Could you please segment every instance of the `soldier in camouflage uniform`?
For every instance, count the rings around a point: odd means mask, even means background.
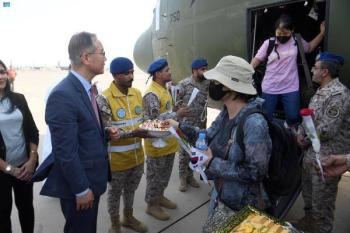
[[[209,81],[205,79],[203,73],[207,71],[208,65],[207,61],[204,59],[197,59],[193,61],[191,66],[192,70],[192,76],[186,78],[179,83],[179,92],[176,104],[180,106],[184,106],[188,105],[188,102],[195,87],[199,90],[199,91],[196,97],[193,101],[190,106],[191,110],[191,116],[181,119],[182,122],[186,122],[191,125],[202,129],[206,129],[206,122],[207,118],[206,114],[207,106],[207,98],[209,85]],[[179,169],[180,183],[179,190],[183,192],[187,191],[188,187],[188,184],[194,187],[199,188],[199,183],[193,178],[193,171],[189,167],[190,156],[180,147],[179,154]]]
[[[145,212],[160,220],[168,220],[170,217],[169,213],[162,209],[161,206],[170,209],[174,209],[178,206],[164,196],[164,191],[168,184],[172,171],[175,152],[177,152],[179,147],[176,138],[172,136],[172,137],[163,138],[167,146],[158,149],[153,143],[154,139],[149,139],[145,140],[145,149],[147,157],[146,163],[147,167],[146,178],[147,182],[145,200],[148,205]],[[190,112],[189,107],[183,107],[178,109],[177,112],[173,112],[173,104],[171,96],[166,87],[166,83],[171,81],[171,74],[166,59],[160,59],[155,61],[149,66],[148,71],[152,77],[152,81],[148,87],[143,98],[144,118],[146,119],[165,119],[188,116]]]
[[[350,153],[350,90],[342,84],[338,78],[338,73],[343,61],[342,57],[326,52],[321,54],[312,69],[313,75],[313,81],[321,85],[312,98],[309,105],[314,111],[314,122],[321,144],[321,148],[320,153],[321,157],[328,156],[332,154]],[[299,228],[308,232],[327,233],[331,233],[333,227],[334,213],[338,184],[341,177],[326,177],[324,182],[318,174],[316,169],[313,165],[315,164],[315,153],[310,145],[305,152],[303,163],[303,177],[302,175],[303,188],[302,192],[305,204],[305,216],[296,224]]]
[[[322,162],[323,170],[327,176],[339,176],[343,174],[347,171],[350,171],[350,154],[345,154],[347,155],[331,155],[324,158],[323,158]]]
[[[133,64],[128,58],[118,57],[111,62],[110,69],[114,80],[106,90],[97,98],[97,102],[101,111],[102,119],[105,126],[116,126],[120,131],[120,139],[114,142],[110,142],[108,149],[110,157],[111,179],[108,188],[108,210],[111,221],[111,226],[108,233],[117,233],[121,232],[121,225],[132,229],[137,232],[147,232],[147,227],[133,216],[133,207],[134,195],[144,172],[144,153],[141,140],[149,135],[146,131],[138,127],[143,120],[142,101],[142,97],[140,92],[137,88],[132,88],[133,76]],[[120,225],[119,215],[120,199],[122,194],[124,203],[123,220]]]

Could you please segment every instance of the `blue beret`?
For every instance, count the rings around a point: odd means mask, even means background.
[[[162,59],[155,60],[154,62],[149,65],[148,69],[148,73],[152,75],[156,72],[162,69],[168,65],[168,64],[167,60],[162,58]]]
[[[331,62],[342,65],[344,64],[344,58],[342,57],[329,52],[322,52],[322,54],[321,52],[316,60],[319,61],[326,61]]]
[[[121,74],[126,72],[133,68],[133,64],[131,60],[127,58],[123,57],[118,57],[113,59],[110,65],[110,72],[113,74]]]
[[[208,64],[207,60],[203,59],[195,59],[197,60],[193,60],[192,65],[191,64],[192,69],[198,69],[204,66],[208,66]]]

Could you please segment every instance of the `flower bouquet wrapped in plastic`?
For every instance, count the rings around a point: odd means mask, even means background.
[[[322,178],[323,181],[324,179],[324,175],[323,170],[320,159],[320,142],[313,120],[312,115],[313,117],[313,109],[305,108],[300,110],[300,114],[302,117],[303,121],[302,123],[304,127],[306,133],[308,137],[311,141],[313,149],[316,154],[316,160],[318,167],[319,167]]]
[[[204,171],[205,167],[204,163],[209,158],[203,153],[199,150],[194,147],[191,146],[187,140],[185,135],[184,134],[180,129],[176,129],[170,126],[169,130],[171,134],[175,136],[178,141],[180,145],[186,152],[190,156],[190,160],[189,167],[194,171],[195,171],[199,172],[203,179],[205,183],[209,183],[206,175]]]

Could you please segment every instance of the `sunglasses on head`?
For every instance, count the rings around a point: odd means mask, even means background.
[[[7,74],[7,70],[3,69],[0,69],[0,74],[2,75]]]

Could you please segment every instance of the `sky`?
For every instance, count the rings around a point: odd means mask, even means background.
[[[98,38],[102,43],[106,52],[107,60],[107,65],[114,57],[121,56],[132,58],[134,44],[139,36],[152,24],[153,12],[157,0],[0,0],[0,22],[1,26],[0,39],[0,58],[9,66],[11,62],[13,66],[56,66],[59,61],[61,65],[66,66],[69,64],[68,54],[67,50],[69,41],[72,35],[81,31],[85,31],[96,33]],[[8,2],[10,3],[10,7],[4,7]]]

